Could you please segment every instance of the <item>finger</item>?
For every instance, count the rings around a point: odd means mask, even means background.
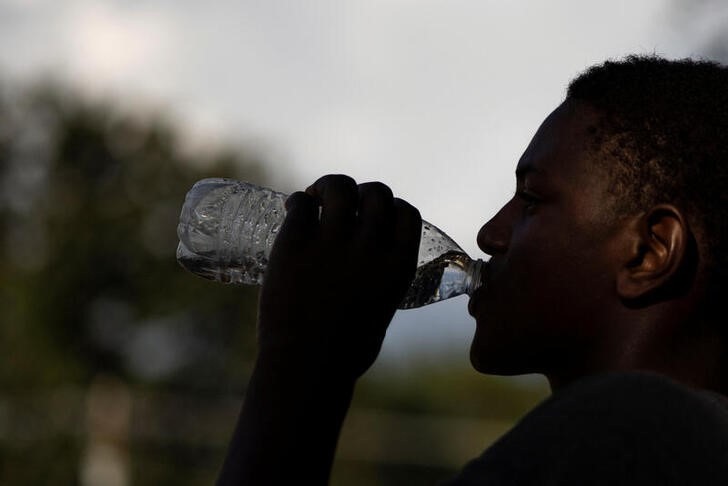
[[[318,205],[315,199],[301,190],[290,195],[285,202],[286,212],[286,217],[280,230],[277,240],[292,241],[300,241],[308,237],[315,230],[318,225]]]
[[[417,266],[419,248],[422,231],[422,220],[419,211],[413,206],[401,199],[395,198],[393,202],[395,214],[395,231],[394,238],[398,251],[402,256],[401,261],[404,269],[411,273],[412,278]]]
[[[391,237],[391,232],[394,225],[394,198],[391,189],[387,186],[379,182],[372,182],[359,184],[359,205],[358,220],[360,224],[362,236],[365,240],[378,241]]]
[[[350,177],[343,175],[327,175],[319,179],[311,186],[305,192],[314,197],[321,206],[320,224],[323,237],[339,237],[345,234],[349,234],[353,228],[356,221],[356,217],[358,201],[358,189],[355,181]]]

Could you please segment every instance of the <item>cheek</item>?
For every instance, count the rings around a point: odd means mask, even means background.
[[[573,239],[556,237],[544,238],[535,231],[523,231],[513,242],[503,266],[503,271],[493,286],[492,297],[496,306],[505,306],[503,310],[511,316],[513,325],[534,328],[558,329],[564,326],[563,321],[575,318],[581,312],[579,309],[585,289],[590,283],[587,277],[589,273],[590,259]],[[569,233],[555,231],[548,234],[564,235]]]
[[[608,282],[599,246],[590,233],[571,228],[563,228],[543,218],[515,229],[508,250],[504,255],[494,258],[490,286],[478,311],[476,336],[473,344],[471,358],[485,368],[510,369],[508,363],[514,366],[520,362],[539,363],[545,355],[560,352],[571,344],[584,342],[594,331],[595,311],[599,306],[597,301],[607,288]],[[549,225],[535,225],[545,220]]]
[[[524,307],[531,307],[531,313],[528,318],[539,321],[539,325],[544,326],[548,332],[575,332],[580,335],[582,329],[585,333],[599,308],[598,302],[609,290],[608,273],[597,247],[592,243],[583,240],[571,239],[560,244],[556,243],[544,245],[537,261],[532,262],[533,275],[524,282],[523,297],[530,300],[533,306],[526,306],[524,301]],[[519,292],[518,288],[514,286],[513,291]]]

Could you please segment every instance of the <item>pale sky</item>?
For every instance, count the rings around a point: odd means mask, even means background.
[[[474,242],[478,228],[508,199],[515,186],[513,171],[519,156],[544,117],[562,100],[568,80],[591,64],[631,53],[655,53],[670,57],[705,55],[716,32],[727,30],[728,10],[721,2],[705,0],[519,1],[471,0],[261,0],[257,1],[127,0],[0,0],[0,76],[19,81],[43,72],[94,92],[161,108],[180,119],[195,147],[228,140],[253,146],[267,158],[271,184],[282,190],[299,189],[326,173],[348,173],[359,181],[380,180],[419,208],[424,218],[442,228],[473,256],[482,257]],[[456,349],[464,358],[474,326],[466,311],[467,298],[398,313],[386,341],[383,359]]]

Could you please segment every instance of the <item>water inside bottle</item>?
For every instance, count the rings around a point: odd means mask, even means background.
[[[221,283],[231,284],[261,285],[268,262],[267,256],[262,253],[239,259],[234,262],[222,263],[212,257],[190,251],[182,241],[179,242],[176,255],[178,263],[187,270],[201,277]]]
[[[469,283],[469,270],[473,262],[462,250],[451,250],[422,265],[417,268],[413,281],[403,301],[399,306],[400,309],[411,309],[450,298],[467,292]]]

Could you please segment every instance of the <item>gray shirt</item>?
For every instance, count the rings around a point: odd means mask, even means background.
[[[551,396],[522,419],[516,426],[476,459],[467,464],[457,477],[444,484],[450,486],[481,485],[501,486],[536,485],[665,485],[728,485],[728,398],[718,394],[690,389],[659,375],[644,373],[616,373],[591,377],[575,383]]]

